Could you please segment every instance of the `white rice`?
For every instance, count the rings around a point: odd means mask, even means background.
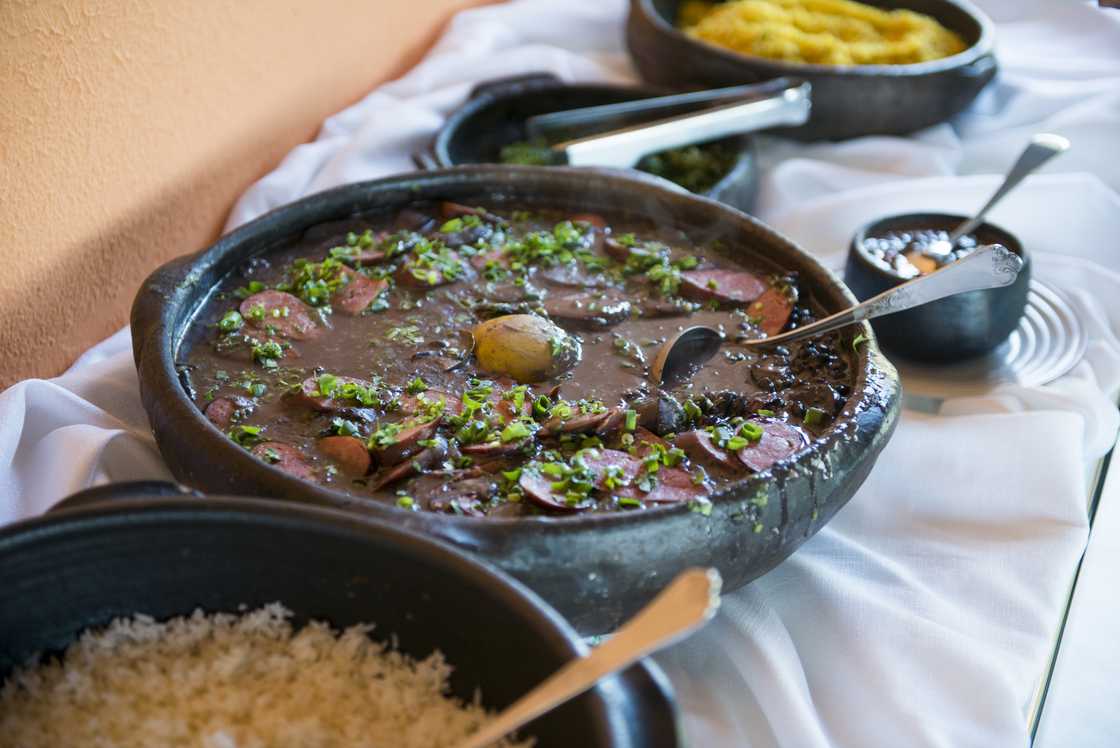
[[[438,650],[420,662],[369,639],[370,625],[353,626],[340,633],[317,621],[293,633],[289,611],[276,602],[244,615],[196,613],[162,623],[143,615],[115,621],[105,630],[87,632],[56,661],[15,671],[0,691],[0,746],[7,748],[432,748],[451,747],[489,718],[478,702],[464,704],[449,695],[448,680],[451,670]],[[499,743],[504,748],[528,748],[533,741]]]

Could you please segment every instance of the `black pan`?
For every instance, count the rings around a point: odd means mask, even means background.
[[[160,619],[189,614],[198,606],[209,612],[231,612],[279,601],[294,612],[297,625],[312,619],[326,620],[338,629],[365,621],[377,624],[372,636],[383,641],[395,634],[402,651],[420,659],[439,648],[453,666],[452,689],[459,698],[470,700],[480,687],[486,706],[500,710],[566,662],[588,650],[570,626],[538,597],[517,582],[446,544],[398,528],[326,509],[258,499],[182,497],[170,484],[120,484],[69,499],[67,509],[0,530],[0,678],[38,652],[59,653],[82,631],[140,611]],[[592,691],[534,722],[526,729],[545,747],[673,748],[679,744],[674,709],[664,677],[653,665],[643,663],[607,680]]]
[[[598,83],[567,84],[550,74],[533,74],[514,78],[491,81],[475,87],[467,101],[450,115],[431,143],[431,155],[437,166],[444,167],[482,163],[498,163],[503,146],[526,139],[525,121],[532,116],[577,108],[610,104],[663,95],[669,91],[646,86],[627,86]],[[748,212],[752,209],[757,193],[759,176],[753,138],[747,134],[720,141],[739,152],[736,161],[724,176],[702,194]],[[690,107],[683,107],[679,113],[684,113]]]
[[[795,245],[754,219],[717,202],[664,187],[657,181],[563,167],[474,166],[393,177],[336,188],[282,207],[228,235],[200,253],[175,260],[156,271],[141,288],[132,311],[133,342],[142,399],[162,453],[178,481],[211,493],[268,496],[340,507],[440,537],[480,555],[528,585],[588,634],[610,630],[652,598],[670,578],[687,566],[717,566],[728,590],[737,588],[772,568],[827,522],[863,482],[896,424],[899,392],[898,376],[872,339],[858,348],[857,381],[847,404],[832,428],[807,450],[767,472],[749,477],[718,493],[707,516],[681,504],[633,513],[521,518],[479,518],[408,511],[299,480],[253,457],[213,426],[186,395],[176,366],[183,333],[215,284],[253,256],[264,254],[316,224],[363,214],[391,213],[417,201],[440,199],[499,207],[558,208],[613,217],[652,217],[685,230],[704,245],[718,239],[730,256],[753,256],[800,274],[802,285],[830,312],[856,302],[839,279]],[[866,323],[862,334],[873,336]]]

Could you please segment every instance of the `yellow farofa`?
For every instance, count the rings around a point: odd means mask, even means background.
[[[850,0],[735,0],[719,4],[696,0],[687,0],[680,7],[678,23],[686,33],[694,37],[741,53],[793,62],[836,65],[906,64],[938,59],[960,53],[967,46],[959,36],[928,16],[906,10],[887,11]]]

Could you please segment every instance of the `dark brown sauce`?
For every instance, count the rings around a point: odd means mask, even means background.
[[[197,404],[218,427],[263,460],[308,480],[413,509],[496,515],[631,510],[684,501],[704,511],[708,496],[721,484],[791,457],[832,424],[854,383],[853,341],[834,333],[759,353],[736,344],[812,321],[820,311],[794,275],[738,266],[710,247],[689,246],[680,234],[641,224],[609,225],[599,217],[540,212],[501,214],[444,204],[420,206],[380,225],[360,219],[313,228],[291,246],[249,263],[223,282],[192,324],[183,365]],[[554,321],[568,333],[551,342],[553,356],[581,355],[576,365],[544,381],[519,384],[501,373],[480,369],[471,332],[480,321],[507,314],[532,314]],[[662,393],[648,380],[648,365],[661,344],[685,327],[701,324],[723,330],[727,343],[687,384]]]

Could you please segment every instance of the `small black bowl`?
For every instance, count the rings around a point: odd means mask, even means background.
[[[488,709],[502,709],[564,664],[588,651],[576,632],[535,594],[505,575],[441,542],[392,526],[332,510],[259,499],[187,497],[174,485],[149,483],[116,485],[67,499],[61,511],[0,529],[0,679],[38,653],[58,654],[84,630],[141,612],[160,620],[188,614],[199,607],[208,612],[235,612],[279,601],[294,613],[295,626],[313,619],[329,621],[336,629],[364,622],[377,624],[371,636],[383,641],[395,636],[401,651],[420,659],[439,648],[454,668],[450,686],[457,697],[470,701],[478,688]],[[529,724],[524,733],[538,737],[537,746],[597,746],[603,748],[675,748],[679,743],[674,707],[663,674],[645,661],[609,679],[582,696]]]
[[[915,64],[842,66],[794,63],[742,54],[689,37],[674,25],[680,0],[632,0],[626,35],[630,55],[643,78],[653,84],[674,87],[720,87],[745,84],[785,76],[809,80],[813,91],[812,112],[808,124],[783,132],[802,139],[839,139],[874,134],[904,134],[944,121],[966,108],[996,73],[993,23],[978,9],[965,0],[867,0],[869,4],[887,9],[905,8],[928,15],[961,36],[970,46],[961,53],[945,58]]]
[[[525,120],[532,116],[570,109],[611,104],[663,95],[669,92],[655,88],[601,84],[567,84],[551,74],[542,73],[492,81],[475,87],[465,104],[451,114],[433,141],[430,152],[436,167],[450,167],[465,164],[500,163],[500,151],[504,146],[526,139]],[[757,194],[759,177],[753,139],[749,136],[738,136],[716,141],[739,154],[723,178],[701,194],[748,212],[752,209]]]
[[[1022,258],[1023,264],[1015,281],[1009,286],[963,293],[873,320],[872,325],[882,346],[889,352],[917,361],[946,363],[980,356],[994,349],[1016,329],[1025,310],[1030,282],[1030,261],[1022,245],[1014,235],[990,223],[982,223],[972,234],[980,244],[1001,244]],[[863,239],[893,231],[928,229],[950,231],[969,217],[935,213],[915,213],[879,219],[863,227],[855,234],[850,245],[845,272],[845,282],[861,301],[908,280],[874,262],[862,248]]]

